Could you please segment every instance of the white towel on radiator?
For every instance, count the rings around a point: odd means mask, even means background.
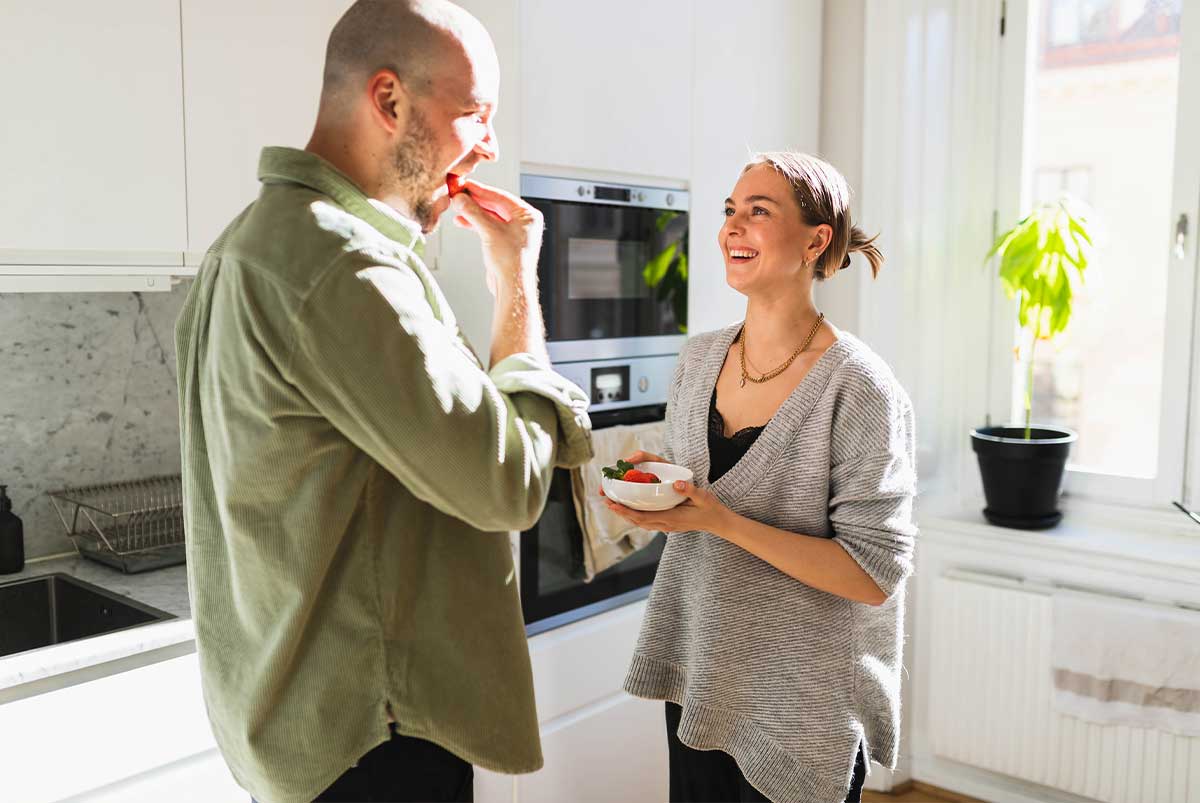
[[[1189,736],[1200,736],[1200,611],[1065,591],[1053,596],[1052,661],[1054,706],[1058,712],[1100,724],[1120,724],[1154,729]]]

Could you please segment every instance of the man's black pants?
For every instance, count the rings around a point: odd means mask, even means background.
[[[473,800],[473,766],[440,746],[427,741],[397,734],[393,731],[391,739],[368,752],[314,800],[323,803],[469,803]]]

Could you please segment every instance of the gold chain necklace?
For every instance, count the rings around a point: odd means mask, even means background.
[[[819,329],[824,319],[823,313],[819,313],[816,321],[803,342],[782,365],[758,377],[751,376],[748,372],[746,366],[745,345],[746,325],[744,324],[738,338],[741,374],[740,387],[744,387],[747,380],[757,384],[764,383],[774,378],[786,370],[799,355],[809,346]]]

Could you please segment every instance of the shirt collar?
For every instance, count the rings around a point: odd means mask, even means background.
[[[270,146],[262,149],[257,176],[262,183],[294,183],[309,187],[329,197],[349,212],[363,220],[391,239],[410,249],[417,249],[424,245],[424,236],[418,224],[380,201],[370,198],[348,177],[319,156],[307,151],[286,147]]]

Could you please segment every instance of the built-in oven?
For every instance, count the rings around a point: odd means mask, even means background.
[[[521,181],[521,196],[541,211],[546,222],[538,268],[541,305],[546,323],[549,354],[556,370],[590,393],[593,429],[662,420],[677,355],[686,338],[688,193],[682,190],[527,175]],[[649,545],[585,583],[582,535],[576,515],[568,471],[555,470],[546,508],[535,526],[520,535],[519,559],[521,599],[530,635],[647,596],[665,540],[661,534]]]

